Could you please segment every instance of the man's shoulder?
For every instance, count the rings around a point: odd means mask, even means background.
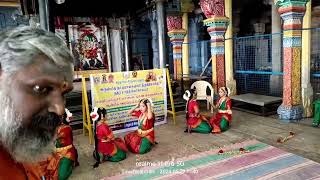
[[[0,179],[13,179],[22,180],[26,179],[27,175],[25,174],[23,166],[20,164],[15,162],[12,158],[9,153],[7,153],[1,146],[0,148]]]

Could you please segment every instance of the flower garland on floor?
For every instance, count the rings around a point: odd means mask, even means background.
[[[226,154],[231,155],[238,155],[246,153],[249,153],[250,151],[243,148],[239,148],[239,150],[235,150],[224,152],[221,148],[218,152],[219,156],[220,155],[224,154],[222,155],[228,155]]]
[[[284,138],[281,137],[277,139],[278,144],[279,143],[283,143],[287,141],[295,136],[295,133],[290,131],[289,134],[290,135]]]

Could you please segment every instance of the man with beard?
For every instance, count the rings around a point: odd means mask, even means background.
[[[52,33],[39,29],[34,29],[30,27],[18,27],[9,31],[0,33],[0,180],[11,179],[19,180],[22,179],[43,179],[41,169],[31,165],[37,162],[42,161],[50,155],[53,149],[53,142],[56,129],[60,124],[65,109],[64,104],[64,95],[68,92],[72,90],[73,70],[73,58],[62,40],[58,38]]]

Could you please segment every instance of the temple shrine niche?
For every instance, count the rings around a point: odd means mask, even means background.
[[[91,23],[78,23],[75,25],[68,25],[68,33],[70,45],[70,48],[75,58],[75,70],[91,70],[108,69],[108,63],[106,43],[106,31],[107,27],[103,25],[99,26]]]

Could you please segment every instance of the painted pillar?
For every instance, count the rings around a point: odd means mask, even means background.
[[[301,120],[303,115],[303,109],[301,101],[301,44],[302,36],[301,32],[302,24],[302,19],[304,15],[305,11],[305,6],[308,0],[277,0],[276,3],[280,15],[283,20],[283,55],[284,63],[283,88],[283,102],[279,107],[277,111],[279,115],[279,119],[287,121]]]
[[[207,18],[204,22],[204,25],[208,26],[207,30],[211,38],[211,45],[212,67],[212,80],[213,86],[216,92],[221,87],[226,86],[225,63],[225,49],[224,36],[227,29],[228,23],[229,21],[227,17],[225,17],[224,0],[200,0],[200,5],[203,12]]]
[[[182,67],[183,67],[182,71],[184,76],[189,77],[189,38],[188,34],[189,30],[188,24],[189,26],[188,19],[188,13],[186,12],[184,12],[182,18],[182,27],[186,32],[185,34],[183,43],[182,48],[183,53],[182,54]]]
[[[225,14],[226,16],[229,20],[229,25],[227,28],[227,30],[225,36],[225,56],[226,82],[226,86],[231,90],[230,95],[236,95],[236,82],[234,78],[233,69],[233,38],[232,11],[232,0],[225,0]]]
[[[272,8],[271,12],[272,18],[272,71],[275,72],[281,72],[281,24],[281,19],[279,14],[277,10],[277,6],[273,3],[271,3]],[[271,75],[270,84],[270,90],[271,94],[277,94],[282,87],[281,80],[282,76],[278,75]]]
[[[182,57],[182,46],[184,39],[185,34],[186,36],[186,32],[183,28],[182,30],[182,21],[181,17],[177,16],[167,16],[167,21],[168,35],[172,44],[173,48],[174,77],[172,78],[176,79],[174,80],[181,79],[183,73],[181,61]]]
[[[302,59],[301,76],[302,82],[301,80],[302,94],[302,102],[304,110],[304,117],[311,117],[313,114],[313,108],[312,104],[313,100],[313,90],[310,81],[310,73],[311,53],[311,30],[303,30],[302,35]],[[303,28],[306,29],[311,28],[311,1],[309,1],[306,5],[306,11],[305,15],[303,19]]]

